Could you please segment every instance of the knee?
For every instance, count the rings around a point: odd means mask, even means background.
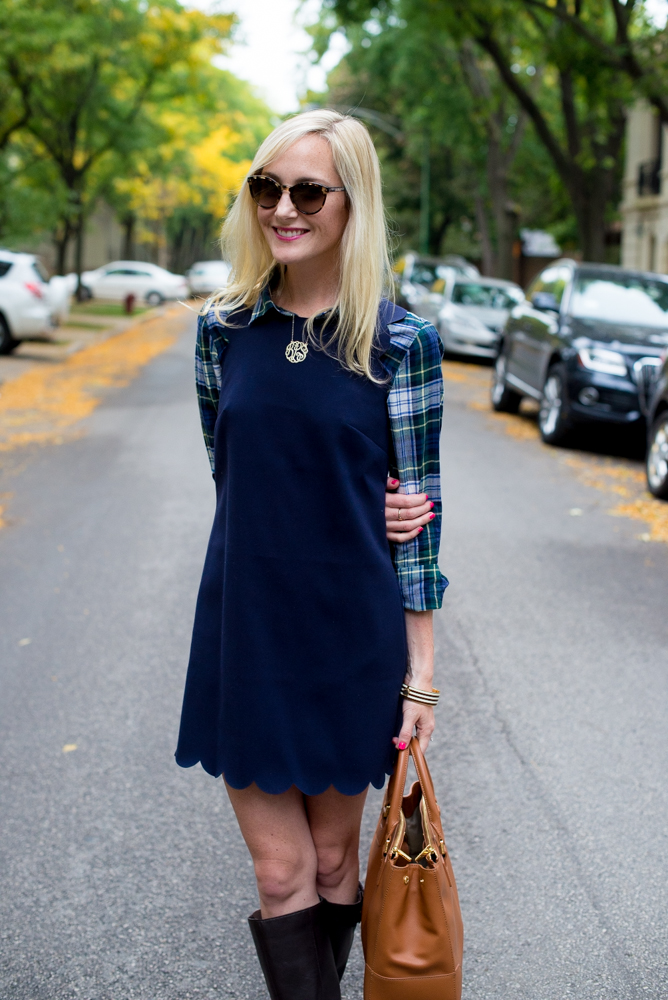
[[[255,874],[260,898],[266,905],[279,907],[301,891],[309,876],[301,859],[275,859],[257,859],[254,863]]]
[[[328,888],[336,888],[350,876],[351,872],[357,872],[359,864],[358,855],[356,844],[338,844],[336,845],[321,846],[317,848],[317,880],[319,885]]]

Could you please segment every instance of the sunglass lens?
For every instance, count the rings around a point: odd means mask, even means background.
[[[295,185],[291,190],[291,196],[294,204],[298,211],[304,214],[315,214],[322,209],[325,202],[326,194],[319,185],[305,182]]]
[[[261,207],[266,208],[275,208],[279,201],[281,196],[281,190],[279,185],[270,179],[257,177],[249,177],[249,185],[251,196],[256,203]]]

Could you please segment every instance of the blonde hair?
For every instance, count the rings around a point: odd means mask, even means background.
[[[320,335],[320,347],[337,342],[338,357],[347,369],[375,380],[371,370],[371,354],[381,297],[391,289],[387,232],[382,197],[379,161],[367,129],[355,118],[325,109],[308,111],[290,118],[279,125],[260,145],[248,174],[258,173],[300,139],[311,134],[320,135],[329,142],[335,166],[347,193],[349,217],[341,242],[339,294],[325,324],[337,319],[326,345]],[[223,255],[231,264],[231,277],[227,286],[214,297],[212,304],[221,322],[226,323],[234,311],[254,305],[263,289],[277,272],[282,282],[285,270],[273,257],[258,222],[257,209],[245,180],[223,225],[222,238]],[[314,319],[311,315],[304,326],[308,337],[314,340]]]

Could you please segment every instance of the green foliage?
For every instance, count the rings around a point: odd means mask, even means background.
[[[490,60],[475,52],[466,61],[461,48],[446,31],[435,31],[427,11],[415,11],[409,19],[402,3],[378,9],[375,17],[345,27],[352,50],[330,75],[325,101],[342,110],[349,108],[374,109],[394,124],[399,135],[389,135],[367,118],[383,164],[386,204],[401,238],[401,249],[418,246],[421,176],[428,137],[430,185],[429,246],[431,253],[458,252],[477,260],[486,256],[480,229],[486,229],[491,251],[484,261],[485,269],[509,276],[512,246],[517,220],[507,219],[507,202],[522,202],[521,224],[543,228],[555,221],[555,198],[545,198],[545,190],[559,191],[560,182],[534,134],[522,127],[518,105],[500,84]],[[320,22],[332,30],[337,26],[327,11]],[[522,168],[507,176],[511,162],[521,162]],[[492,168],[489,149],[492,139],[497,156]],[[506,172],[499,187],[497,175]],[[565,198],[557,199],[563,212]]]
[[[643,2],[605,0],[378,0],[324,0],[318,32],[313,33],[322,52],[327,31],[342,28],[353,45],[347,62],[364,104],[372,106],[368,95],[382,94],[387,80],[391,91],[400,76],[402,93],[411,92],[412,112],[398,112],[410,132],[416,119],[422,114],[454,157],[440,175],[450,192],[467,185],[479,212],[482,198],[494,216],[497,242],[506,240],[499,198],[502,187],[521,204],[523,222],[577,235],[580,246],[589,259],[603,259],[605,227],[619,198],[626,108],[642,93],[668,118],[668,106],[662,111],[666,88],[666,64],[657,63],[656,55],[666,49],[666,32],[658,32],[647,18]],[[390,58],[382,68],[386,75],[372,84],[380,67],[371,54],[391,34],[396,62]],[[504,119],[521,131],[513,146]],[[499,170],[507,172],[498,192],[493,190]],[[453,179],[447,178],[450,163],[456,162]],[[455,180],[468,170],[464,180]]]
[[[189,144],[201,142],[210,127],[227,128],[228,160],[243,161],[268,125],[269,112],[244,84],[212,65],[213,57],[226,49],[234,22],[233,15],[205,15],[173,0],[96,0],[4,0],[0,8],[0,145],[4,197],[0,199],[0,238],[20,238],[41,219],[60,246],[61,266],[69,239],[76,237],[79,263],[86,219],[102,195],[125,217],[134,211],[131,192],[118,183],[136,177],[145,186],[152,179],[176,175],[181,185],[179,203],[187,201],[182,192],[199,168],[189,153]]]

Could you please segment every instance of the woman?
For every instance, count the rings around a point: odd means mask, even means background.
[[[197,378],[203,429],[216,484],[217,506],[198,600],[176,760],[183,767],[199,762],[212,776],[222,776],[254,864],[261,907],[248,922],[273,1000],[336,1000],[361,908],[357,843],[368,784],[381,788],[396,754],[415,730],[425,747],[435,726],[431,706],[399,697],[403,683],[431,692],[433,667],[432,609],[439,607],[446,584],[437,565],[440,513],[438,449],[442,399],[439,340],[433,327],[380,298],[390,279],[378,159],[366,129],[355,119],[325,110],[301,114],[281,124],[262,144],[224,226],[223,239],[233,278],[199,318]],[[392,553],[385,537],[384,500],[387,471],[405,494],[429,494],[411,506],[395,496],[388,503],[389,529],[401,538],[406,515],[414,514],[406,543]]]

